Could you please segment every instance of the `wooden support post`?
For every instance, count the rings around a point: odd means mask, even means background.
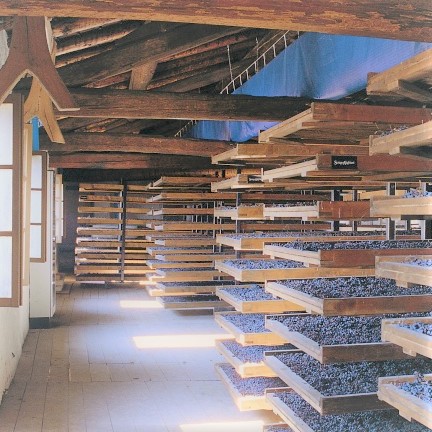
[[[395,221],[390,218],[386,218],[386,239],[389,240],[394,240],[396,237]],[[387,195],[392,196],[396,195],[396,183],[394,182],[389,182],[387,185],[386,189],[387,191]]]
[[[358,225],[359,221],[357,220],[353,220],[352,223],[352,231],[356,232],[358,229]],[[352,193],[352,197],[353,201],[358,201],[358,192],[357,190],[353,190]]]
[[[426,220],[421,221],[421,239],[425,240],[428,239],[432,239],[432,220],[428,219],[424,219]],[[432,190],[432,185],[428,183],[423,183],[422,182],[421,187],[424,192],[431,192]]]
[[[123,180],[122,205],[122,213],[121,236],[121,253],[120,274],[120,278],[121,282],[125,282],[125,268],[126,246],[126,242],[127,210],[127,182]]]
[[[333,189],[331,193],[331,201],[341,201],[342,197],[341,192],[343,191],[340,189]],[[331,227],[332,231],[339,231],[340,227],[340,221],[332,221],[331,223]]]

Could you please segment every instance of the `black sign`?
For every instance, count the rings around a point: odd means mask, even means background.
[[[357,168],[357,156],[332,156],[331,163],[331,169],[350,170],[356,170]]]

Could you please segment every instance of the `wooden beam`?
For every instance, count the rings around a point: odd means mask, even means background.
[[[70,91],[80,108],[79,112],[71,111],[58,113],[59,116],[75,117],[157,119],[238,120],[251,120],[274,121],[285,119],[291,114],[305,108],[310,103],[310,99],[291,97],[266,97],[242,95],[228,95],[184,94],[165,92],[147,91],[130,91],[103,89],[75,89]]]
[[[223,27],[199,25],[175,26],[164,32],[149,35],[146,24],[119,41],[119,46],[115,49],[97,55],[82,61],[77,64],[72,64],[60,69],[59,73],[66,84],[71,87],[81,86],[99,80],[125,72],[129,71],[138,66],[151,62],[157,62],[171,55],[201,44],[206,43],[227,35],[239,32],[241,28],[231,27]]]
[[[53,33],[55,37],[66,37],[75,34],[84,32],[120,22],[121,20],[117,18],[113,19],[101,19],[90,17],[92,18],[56,18],[52,20]]]
[[[146,90],[148,85],[152,79],[154,75],[158,63],[155,61],[136,67],[132,69],[130,78],[129,87],[130,90]]]
[[[188,139],[165,137],[157,137],[142,135],[116,134],[99,133],[69,133],[64,135],[66,144],[62,145],[58,145],[51,143],[46,135],[42,135],[40,141],[40,149],[48,151],[51,153],[84,152],[116,152],[127,153],[158,154],[183,155],[205,157],[209,157],[231,147],[229,143],[221,141],[213,141]]]
[[[432,3],[428,0],[377,1],[373,0],[347,0],[343,2],[331,2],[324,0],[307,1],[303,0],[269,0],[265,2],[233,0],[221,0],[217,2],[178,0],[153,1],[147,0],[129,0],[86,2],[79,0],[63,0],[55,3],[55,16],[60,17],[117,18],[159,21],[188,22],[234,26],[311,31],[327,33],[361,35],[394,39],[432,42]],[[53,14],[53,0],[0,0],[0,15],[20,15],[49,16]]]
[[[54,154],[50,157],[49,162],[50,167],[55,168],[94,169],[118,169],[122,170],[129,169],[162,169],[166,170],[175,169],[190,169],[197,168],[202,169],[210,167],[211,163],[209,158],[185,156],[159,155],[152,154],[150,155],[139,155],[135,153],[110,154],[100,153],[75,153],[73,154]]]

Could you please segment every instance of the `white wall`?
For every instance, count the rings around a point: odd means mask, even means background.
[[[18,362],[22,352],[22,346],[29,329],[29,291],[28,287],[23,287],[23,305],[18,308],[8,308],[4,307],[0,308],[0,403],[5,391],[9,386],[15,373]]]

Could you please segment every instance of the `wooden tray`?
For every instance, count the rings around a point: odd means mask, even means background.
[[[215,321],[225,330],[229,333],[232,334],[237,342],[243,345],[267,345],[271,346],[276,345],[282,345],[286,343],[281,337],[269,331],[261,333],[246,333],[237,327],[232,323],[224,318],[224,316],[234,314],[241,314],[237,312],[225,312],[223,313],[215,313]]]
[[[214,209],[214,216],[222,218],[229,218],[233,220],[263,220],[264,218],[263,212],[264,204],[256,206],[242,206],[230,208],[222,208],[224,207]]]
[[[258,139],[260,143],[268,141],[274,138],[283,138],[288,136],[292,139],[297,140],[329,142],[346,144],[360,141],[372,135],[379,129],[384,130],[401,125],[413,125],[420,124],[431,119],[431,113],[428,109],[384,106],[363,105],[359,104],[353,105],[337,103],[313,102],[310,108],[260,133]]]
[[[213,269],[206,269],[202,270],[192,269],[184,271],[166,270],[156,270],[156,274],[162,278],[164,282],[178,282],[201,281],[211,281],[216,277],[220,275],[219,272]]]
[[[214,253],[208,252],[206,253],[201,253],[177,254],[173,253],[167,254],[156,254],[155,259],[168,262],[172,261],[179,262],[213,262],[217,260],[235,259],[235,255],[231,255],[224,253]]]
[[[269,219],[282,218],[300,218],[305,221],[318,220],[363,220],[371,218],[369,201],[352,201],[330,202],[326,201],[324,202],[318,202],[316,205],[284,207],[265,207],[264,212],[264,216]]]
[[[359,411],[388,409],[388,405],[384,402],[378,400],[377,393],[352,394],[332,396],[326,396],[322,394],[301,378],[282,362],[272,355],[265,355],[265,363],[290,387],[314,408],[322,415],[331,414],[340,414]]]
[[[432,120],[425,123],[381,137],[371,136],[369,140],[370,154],[386,153],[393,155],[403,154],[412,155],[425,158],[430,160],[432,152],[431,150],[432,142]]]
[[[213,268],[213,262],[201,262],[198,264],[195,262],[180,262],[160,261],[156,259],[147,260],[147,265],[152,269],[159,269],[182,268],[195,268],[198,266],[201,268]]]
[[[269,280],[298,279],[304,279],[320,277],[326,277],[330,278],[342,276],[355,276],[359,277],[364,276],[374,276],[374,269],[365,269],[352,267],[348,268],[335,268],[313,267],[278,269],[264,269],[244,270],[235,268],[226,264],[222,261],[215,261],[215,269],[225,273],[233,277],[238,281],[245,282],[265,282]]]
[[[302,307],[289,301],[276,299],[274,300],[262,300],[248,301],[240,300],[224,290],[224,286],[216,290],[216,295],[234,307],[238,312],[247,313],[281,313],[291,311],[300,311],[304,310]]]
[[[275,245],[265,245],[263,249],[263,253],[273,258],[285,259],[300,262],[306,265],[318,266],[328,268],[358,267],[369,268],[375,268],[375,257],[380,256],[403,256],[407,254],[407,250],[411,255],[422,255],[426,254],[431,250],[426,248],[410,249],[408,250],[403,248],[391,249],[351,249],[329,250],[310,251],[284,247]],[[278,279],[284,279],[282,276]]]
[[[399,197],[371,197],[371,215],[377,217],[389,217],[393,219],[399,219],[413,217],[411,218],[422,219],[426,216],[432,216],[432,197],[401,198]],[[432,154],[432,147],[431,152]]]
[[[238,409],[241,411],[258,410],[269,410],[271,409],[267,401],[265,394],[257,396],[243,396],[237,389],[234,384],[229,378],[220,366],[220,364],[216,364],[215,368],[223,383],[227,388]]]
[[[300,291],[289,288],[282,284],[277,282],[266,282],[266,291],[276,296],[297,304],[302,307],[309,313],[317,314],[327,316],[340,316],[371,315],[393,313],[426,312],[432,310],[432,294],[399,296],[359,297],[331,298],[319,298]]]
[[[355,344],[333,345],[320,345],[315,341],[298,332],[291,331],[280,322],[266,318],[266,328],[277,334],[287,342],[292,344],[318,361],[322,364],[340,363],[366,361],[377,361],[401,359],[409,358],[409,356],[403,353],[402,349],[396,345],[389,343],[371,343]]]
[[[407,375],[405,376],[400,376],[379,378],[378,391],[378,398],[392,406],[398,410],[401,416],[410,421],[415,420],[420,423],[429,428],[432,429],[432,405],[429,403],[420,399],[396,386],[394,383],[415,382],[417,378],[413,375]],[[432,374],[425,375],[426,380],[432,380]]]
[[[223,340],[216,340],[216,347],[220,354],[224,356],[227,362],[231,364],[235,369],[238,374],[243,378],[256,377],[276,377],[277,375],[266,365],[265,365],[263,360],[257,363],[248,362],[244,362],[237,357],[229,350],[226,347],[223,343]]]
[[[408,287],[413,284],[432,286],[432,268],[411,264],[405,261],[412,259],[410,258],[432,259],[432,255],[422,255],[410,256],[401,256],[393,257],[395,256],[377,257],[376,260],[376,276],[395,280],[396,284],[402,287]]]
[[[216,241],[212,238],[197,238],[189,237],[191,238],[184,237],[186,238],[169,238],[155,239],[154,244],[161,246],[171,246],[175,247],[192,246],[211,246],[216,244]]]
[[[369,74],[367,86],[366,90],[368,95],[383,96],[397,100],[407,98],[415,100],[419,102],[426,103],[430,102],[432,98],[431,92],[421,88],[429,83],[429,88],[431,83],[432,65],[432,48],[414,56],[400,63],[395,66],[380,73],[374,74]]]
[[[252,237],[236,238],[229,237],[223,234],[216,234],[216,243],[232,247],[236,250],[249,250],[262,251],[265,243],[281,243],[290,242],[298,240],[299,236],[294,233],[287,233],[285,237],[278,237],[269,235],[265,237],[258,237],[260,238]],[[323,236],[317,235],[317,236],[299,237],[306,241],[317,241],[321,242],[332,241],[341,241],[348,240],[347,236]],[[366,237],[370,240],[385,240],[385,236],[381,234],[377,234]],[[351,241],[360,240],[364,240],[365,236],[359,236],[357,237],[353,236],[348,239]]]
[[[418,322],[432,324],[432,317],[415,317],[411,318],[386,319],[382,321],[382,339],[385,341],[391,342],[401,347],[404,352],[412,356],[419,354],[432,359],[432,337],[410,329],[401,327],[399,324],[410,324]]]

